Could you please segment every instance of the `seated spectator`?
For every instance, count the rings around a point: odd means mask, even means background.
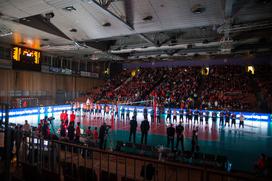
[[[98,134],[97,127],[95,127],[93,133],[93,137],[96,144],[98,141]]]
[[[25,120],[25,124],[23,126],[22,130],[25,134],[29,135],[31,133],[32,129],[30,125],[29,125],[27,120]]]
[[[86,136],[88,136],[88,137],[92,135],[91,127],[90,126],[86,129],[85,134],[86,132]]]
[[[80,127],[80,122],[77,123],[75,138],[75,141],[78,142],[80,141],[80,134],[81,136]]]

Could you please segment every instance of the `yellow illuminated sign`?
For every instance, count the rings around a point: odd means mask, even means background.
[[[17,47],[14,47],[13,50],[13,60],[18,61],[20,61],[21,48]]]
[[[137,76],[136,75],[136,70],[133,70],[131,73],[131,77]]]
[[[254,66],[247,66],[247,72],[253,75],[255,74],[255,70]]]
[[[208,76],[209,74],[209,67],[205,67],[201,69],[201,74],[204,76]]]
[[[21,61],[30,60],[26,57],[32,58],[34,59],[34,63],[36,64],[40,64],[40,56],[41,56],[39,51],[34,50],[25,48],[18,47],[14,47],[13,50],[13,60],[18,61],[18,62]],[[25,57],[25,58],[22,58],[22,56]],[[21,60],[22,59],[24,60]]]

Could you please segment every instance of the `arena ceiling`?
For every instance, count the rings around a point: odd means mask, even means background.
[[[136,60],[165,59],[169,60],[195,56],[206,56],[266,53],[271,53],[272,31],[272,0],[266,0],[23,0],[0,0],[0,43],[13,44],[40,49],[45,52],[65,56],[80,56],[88,59],[131,61]]]

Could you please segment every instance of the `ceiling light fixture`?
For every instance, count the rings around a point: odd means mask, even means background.
[[[205,7],[200,4],[196,4],[192,6],[191,11],[192,13],[196,14],[200,14],[204,12],[205,11]]]
[[[154,17],[150,15],[145,17],[141,20],[147,21],[151,21],[153,18]]]
[[[107,27],[111,26],[111,23],[107,22],[103,24],[102,25],[102,26]]]
[[[23,18],[21,20],[29,22],[30,20],[31,19]]]
[[[73,28],[69,31],[74,33],[77,32],[77,29]]]
[[[13,34],[12,32],[5,33],[1,33],[0,31],[0,37],[2,37],[9,36]]]
[[[63,9],[63,10],[71,12],[72,11],[77,11],[75,10],[77,9],[72,6],[68,6],[64,8]]]

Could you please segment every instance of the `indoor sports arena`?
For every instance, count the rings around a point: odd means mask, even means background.
[[[270,181],[272,177],[272,13],[272,0],[99,0],[0,0],[0,181],[30,181],[34,180],[71,181],[239,181]]]

